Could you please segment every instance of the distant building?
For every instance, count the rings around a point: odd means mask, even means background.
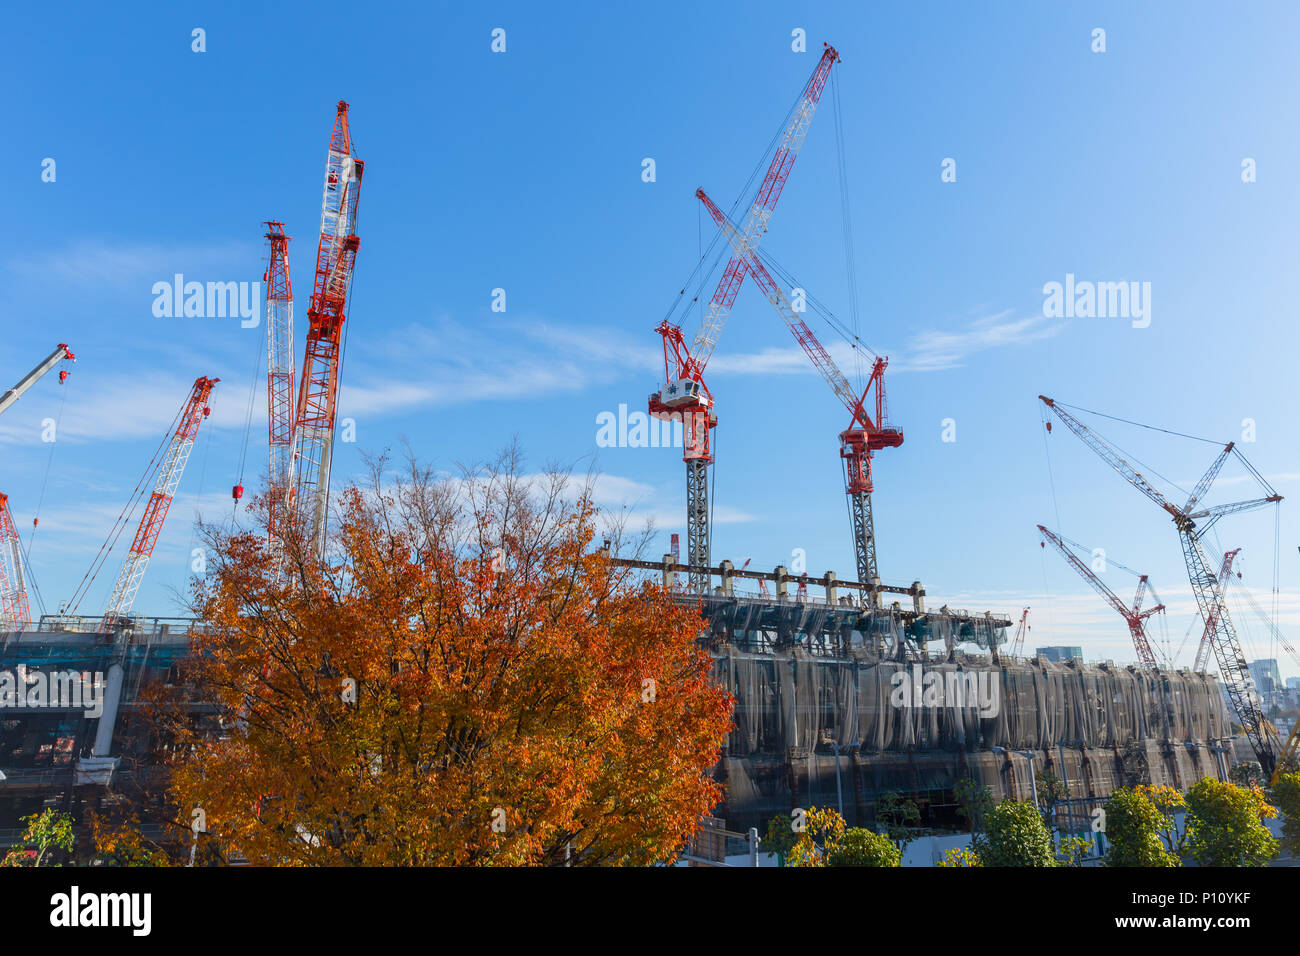
[[[1248,666],[1251,676],[1259,693],[1266,697],[1276,694],[1282,686],[1282,680],[1276,659],[1262,659],[1251,662]]]
[[[1081,646],[1072,646],[1059,645],[1036,648],[1036,655],[1052,662],[1060,663],[1072,660],[1083,660],[1083,651]]]
[[[1300,677],[1288,677],[1285,682],[1288,690],[1300,690]]]

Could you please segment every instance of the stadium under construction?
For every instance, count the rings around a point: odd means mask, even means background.
[[[1208,509],[1202,501],[1233,449],[1227,444],[1183,506],[1170,503],[1112,446],[1050,398],[1043,405],[1117,473],[1174,519],[1204,631],[1195,667],[1180,670],[1147,654],[1143,589],[1131,606],[1089,581],[1127,620],[1138,659],[1134,664],[1058,662],[1022,654],[1023,621],[933,604],[921,584],[885,585],[879,573],[873,518],[873,454],[903,445],[903,431],[890,423],[885,397],[886,358],[875,355],[855,388],[791,302],[792,277],[758,249],[839,54],[828,44],[773,144],[766,175],[736,222],[699,189],[697,197],[716,225],[722,275],[693,340],[676,324],[700,298],[710,271],[698,268],[658,328],[665,364],[647,411],[684,431],[686,553],[648,562],[609,556],[700,609],[717,679],[735,698],[734,725],[715,771],[726,793],[716,816],[738,831],[799,807],[838,805],[849,824],[868,824],[883,793],[905,793],[917,798],[925,827],[959,828],[957,788],[966,779],[988,787],[995,797],[1031,798],[1039,771],[1050,770],[1069,796],[1084,803],[1104,798],[1117,786],[1146,783],[1185,788],[1203,776],[1223,778],[1242,757],[1257,758],[1266,774],[1295,755],[1297,735],[1284,748],[1262,713],[1216,574],[1200,538],[1220,517],[1281,500],[1249,463],[1264,496]],[[16,837],[19,818],[47,805],[82,811],[107,799],[150,800],[159,797],[166,748],[147,719],[145,697],[153,682],[173,683],[201,622],[140,617],[133,603],[217,382],[200,376],[109,540],[114,542],[139,509],[142,514],[103,615],[77,616],[84,588],[56,614],[31,620],[23,581],[29,576],[5,497],[0,494],[0,845]],[[710,477],[718,409],[704,372],[745,277],[752,277],[837,400],[839,467],[843,469],[855,568],[850,578],[758,571],[713,560]],[[356,216],[364,163],[353,155],[347,102],[338,102],[327,155],[320,234],[302,363],[295,369],[289,239],[282,222],[267,221],[266,301],[269,515],[299,525],[317,558],[324,555],[344,322],[357,250]],[[62,345],[0,399],[0,413],[72,353]],[[866,347],[856,333],[824,314],[853,348]],[[187,700],[196,721],[215,713],[209,701]],[[83,584],[87,589],[112,548],[105,548]]]

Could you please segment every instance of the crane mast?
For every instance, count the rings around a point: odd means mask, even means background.
[[[1206,620],[1203,634],[1196,653],[1193,666],[1193,672],[1204,672],[1212,645],[1212,638],[1215,632],[1215,622],[1211,620]],[[1233,561],[1241,549],[1237,548],[1229,551],[1224,554],[1218,577],[1221,590],[1225,592],[1231,579],[1231,569]]]
[[[288,252],[290,237],[285,234],[283,222],[268,221],[265,237],[270,243],[268,264],[264,279],[268,358],[268,442],[269,464],[268,514],[271,530],[277,529],[283,504],[282,498],[292,481],[294,408],[293,302]]]
[[[1276,503],[1283,500],[1252,467],[1251,472],[1270,494],[1264,497],[1193,511],[1208,490],[1227,457],[1235,451],[1234,443],[1227,444],[1195,487],[1182,509],[1170,502],[1111,445],[1049,398],[1039,395],[1040,400],[1077,436],[1126,480],[1170,515],[1178,531],[1189,579],[1201,617],[1205,621],[1223,685],[1233,709],[1265,774],[1270,775],[1276,765],[1279,745],[1271,725],[1267,722],[1236,631],[1229,614],[1222,589],[1200,539],[1203,534],[1221,517]]]
[[[11,406],[40,379],[60,362],[66,359],[75,362],[75,356],[66,344],[61,343],[48,356],[14,385],[0,396],[0,414]],[[66,380],[69,373],[65,370],[60,372],[59,379],[60,383]]]
[[[326,165],[320,235],[293,434],[293,512],[317,556],[324,552],[343,328],[355,258],[360,242],[354,231],[364,162],[353,157],[347,103],[339,100]]]
[[[873,604],[879,599],[875,584],[879,579],[871,495],[874,489],[871,464],[873,451],[902,445],[904,434],[887,423],[883,375],[889,359],[877,358],[865,389],[859,396],[833,359],[794,308],[784,290],[772,277],[756,253],[726,216],[701,188],[696,194],[732,246],[733,256],[742,260],[767,299],[785,323],[816,369],[852,416],[849,427],[840,433],[840,455],[846,465],[846,492],[848,496],[859,581],[870,586],[866,592]],[[868,413],[868,398],[875,389],[875,417]]]
[[[129,615],[151,556],[195,441],[201,421],[210,414],[208,402],[211,391],[219,379],[200,377],[193,384],[191,393],[181,411],[164,457],[157,473],[153,490],[126,558],[117,578],[100,625],[100,631],[107,631],[122,623]]]
[[[687,500],[687,561],[693,569],[711,565],[711,535],[708,494],[708,466],[713,462],[710,433],[717,423],[712,396],[702,376],[749,267],[746,257],[732,254],[710,302],[708,311],[689,348],[680,327],[664,320],[656,329],[663,339],[665,385],[648,399],[651,416],[682,418]],[[785,127],[766,174],[741,228],[746,248],[757,248],[806,136],[831,69],[840,56],[828,43]],[[692,592],[707,591],[708,574],[692,570],[689,579]]]
[[[16,630],[31,620],[27,594],[24,580],[21,548],[9,505],[8,495],[0,492],[0,630]]]
[[[1074,554],[1060,537],[1040,524],[1038,528],[1044,544],[1051,543],[1071,567],[1114,609],[1123,617],[1129,628],[1135,650],[1143,667],[1152,671],[1158,670],[1159,666],[1145,631],[1145,619],[1166,609],[1162,603],[1143,611],[1141,606],[1148,588],[1148,575],[1141,575],[1134,600],[1131,607],[1122,600],[1085,564]]]
[[[1023,610],[1016,629],[1011,645],[1011,655],[1013,659],[1021,656],[1023,649],[1024,639],[1030,629],[1028,622],[1030,607],[1026,606]],[[996,642],[992,645],[994,654],[996,658]]]

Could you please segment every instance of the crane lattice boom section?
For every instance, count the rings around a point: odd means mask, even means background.
[[[24,578],[20,542],[11,514],[8,496],[0,492],[0,630],[9,629],[15,630],[31,621],[30,611]]]
[[[182,409],[164,457],[158,469],[153,490],[123,566],[116,581],[101,623],[101,630],[108,630],[130,613],[153,550],[191,452],[202,420],[209,414],[208,399],[218,379],[201,377],[193,384],[191,393]]]
[[[701,188],[696,194],[731,245],[734,260],[744,263],[767,299],[783,320],[816,369],[852,416],[849,427],[840,434],[840,456],[845,460],[846,484],[859,579],[873,584],[879,577],[871,494],[874,489],[871,459],[873,450],[902,445],[903,434],[887,425],[885,408],[884,373],[888,359],[877,358],[866,387],[860,397],[851,387],[847,378],[796,310],[783,289],[773,278],[755,251],[740,232]],[[867,398],[875,387],[875,421],[867,412]]]
[[[1218,664],[1220,680],[1266,776],[1271,775],[1276,764],[1280,744],[1271,725],[1267,720],[1237,634],[1228,612],[1224,596],[1199,538],[1189,530],[1180,534],[1190,579],[1202,618],[1206,621],[1211,643]]]
[[[832,66],[840,59],[836,50],[828,44],[802,94],[783,133],[764,180],[740,229],[744,248],[756,250],[782,192],[812,121]],[[696,364],[695,371],[702,373],[715,347],[746,272],[750,267],[748,257],[733,252],[710,304],[707,314],[691,345],[690,352]]]
[[[1193,672],[1201,672],[1205,669],[1212,646],[1212,638],[1216,628],[1213,617],[1205,621],[1203,634],[1194,659]],[[1227,587],[1231,580],[1231,569],[1233,561],[1241,549],[1239,548],[1225,552],[1217,579],[1219,583],[1221,593],[1226,594]],[[1215,609],[1211,607],[1211,614],[1215,615]]]
[[[335,423],[338,379],[342,348],[342,330],[359,239],[354,232],[364,163],[352,156],[347,102],[339,101],[326,165],[320,236],[298,401],[294,418],[293,510],[319,553],[323,552]]]
[[[0,414],[11,406],[40,379],[60,362],[65,359],[75,361],[75,357],[66,344],[61,343],[40,363],[14,385],[0,396]],[[67,371],[60,372],[60,383],[67,378]]]
[[[1215,507],[1192,513],[1191,509],[1208,490],[1228,454],[1235,450],[1231,442],[1226,446],[1197,484],[1186,505],[1181,509],[1173,505],[1122,457],[1115,448],[1049,398],[1040,395],[1040,399],[1073,432],[1136,488],[1171,515],[1178,531],[1189,579],[1219,668],[1220,678],[1236,715],[1266,775],[1271,774],[1277,762],[1278,742],[1270,724],[1265,720],[1262,705],[1250,674],[1240,642],[1230,617],[1222,589],[1199,537],[1220,517],[1282,500],[1247,462],[1251,472],[1271,492],[1267,497]],[[1211,519],[1198,528],[1197,520],[1204,517]]]
[[[295,413],[294,390],[295,373],[293,349],[293,301],[288,249],[291,237],[285,234],[283,222],[268,221],[265,237],[270,243],[268,265],[264,278],[268,357],[268,408],[269,492],[271,521],[275,523],[281,496],[291,483],[293,456],[293,430]]]

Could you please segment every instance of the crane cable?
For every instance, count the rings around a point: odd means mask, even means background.
[[[1219,440],[1196,436],[1138,422],[1084,408],[1076,405],[1071,405],[1061,401],[1056,401],[1057,405],[1100,417],[1146,429],[1216,445],[1220,447],[1226,443]]]
[[[164,450],[170,443],[178,423],[188,404],[187,402],[178,410],[126,504],[115,521],[107,537],[69,600],[64,605],[69,615],[75,615],[123,531],[134,515],[135,509],[143,499],[143,490],[160,467]]]
[[[212,430],[208,428],[204,442],[204,449],[201,461],[198,487],[196,502],[201,503],[203,491],[205,487],[206,472],[210,455],[212,438]],[[192,557],[198,530],[197,525],[191,523],[189,549]]]
[[[854,350],[859,365],[862,364],[861,355],[856,351],[860,348],[878,358],[879,352],[861,338],[857,332],[847,326],[819,299],[814,295],[794,276],[792,272],[775,260],[767,250],[761,249],[755,253],[765,266],[789,287],[802,289],[807,303],[812,307],[814,312],[842,339]]]
[[[1243,581],[1239,591],[1240,598],[1245,602],[1264,625],[1270,636],[1269,651],[1268,658],[1275,658],[1276,654],[1275,647],[1279,645],[1284,649],[1296,664],[1300,667],[1300,654],[1282,633],[1276,622],[1276,618],[1272,618],[1260,605]]]
[[[1049,425],[1045,407],[1039,402],[1040,423],[1044,426],[1042,430],[1045,457],[1049,478],[1049,482],[1057,528],[1061,528],[1061,520],[1059,510],[1059,503],[1055,487],[1054,474],[1050,452],[1050,445],[1048,441]],[[1049,625],[1054,638],[1056,634],[1054,608],[1054,597],[1051,592],[1048,583],[1047,564],[1045,556],[1045,547],[1040,547],[1040,555],[1042,562],[1044,585],[1044,596],[1047,602]]]
[[[259,376],[262,366],[262,361],[264,350],[259,339],[256,351],[255,365],[250,384],[249,395],[246,412],[243,442],[239,464],[236,486],[242,489],[244,481],[245,468],[251,432],[251,425]],[[237,512],[240,498],[235,497],[233,502],[232,513]]]
[[[835,71],[830,77],[836,146],[836,153],[840,191],[843,241],[851,323],[855,340],[860,332],[860,302],[856,277],[856,256],[853,237],[849,187],[840,93]],[[856,381],[859,393],[863,388],[865,376],[865,365],[861,353],[854,350]]]
[[[671,322],[675,314],[682,305],[687,289],[693,288],[693,297],[685,308],[697,301],[707,282],[721,260],[722,255],[729,247],[729,243],[722,243],[723,231],[717,230],[708,248],[708,256],[721,242],[723,247],[714,259],[707,271],[703,270],[703,259],[697,263],[664,315],[664,321]],[[806,84],[792,103],[776,132],[772,137],[728,211],[728,218],[734,221],[736,212],[749,194],[760,172],[767,166],[797,107],[804,97]]]
[[[55,421],[54,441],[49,442],[50,446],[45,467],[39,496],[27,542],[21,549],[27,570],[27,580],[31,585],[42,615],[48,612],[41,592],[34,575],[31,556],[47,489],[54,451],[67,399],[66,386],[60,400],[58,412]]]

